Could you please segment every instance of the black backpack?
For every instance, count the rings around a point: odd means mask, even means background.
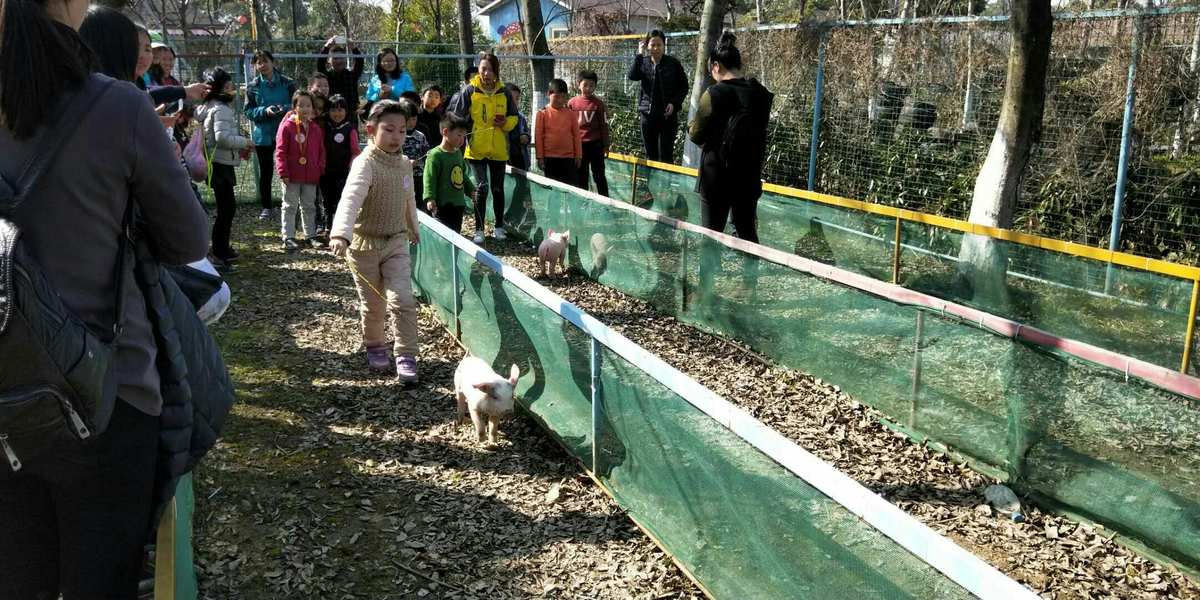
[[[734,108],[733,113],[726,125],[718,152],[718,157],[722,165],[733,172],[737,172],[743,169],[753,171],[756,178],[760,176],[766,149],[767,129],[773,98],[756,80],[751,80],[752,85],[763,93],[756,95],[748,106],[733,90],[728,91],[728,101]]]
[[[27,199],[70,138],[76,126],[112,84],[110,80],[98,94],[87,95],[80,91],[54,114],[63,115],[55,125],[46,127],[31,142],[38,151],[23,167],[14,183],[0,174],[0,455],[0,463],[13,473],[22,469],[22,461],[69,444],[77,444],[106,430],[116,399],[116,382],[112,367],[115,355],[115,343],[121,333],[125,291],[124,267],[132,246],[128,243],[132,202],[126,208],[121,252],[116,266],[117,286],[116,308],[113,331],[96,332],[67,308],[23,243],[20,230],[10,219],[15,208]]]

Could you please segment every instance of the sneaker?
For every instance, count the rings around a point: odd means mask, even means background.
[[[272,214],[271,209],[263,208],[259,215],[259,220],[269,220]]]
[[[484,243],[484,232],[481,230],[476,230],[474,234],[473,241],[476,244],[480,244]]]
[[[402,354],[396,358],[395,362],[396,366],[397,377],[400,382],[408,384],[416,383],[418,381],[417,364],[416,358],[410,354]]]
[[[388,351],[387,344],[373,346],[367,346],[366,351],[368,366],[372,371],[376,371],[385,372],[389,370],[391,363]]]
[[[499,227],[494,230],[493,237],[499,241],[503,241],[507,239],[506,233],[503,227]]]
[[[289,238],[283,241],[283,248],[285,252],[290,254],[299,251],[300,247],[297,241],[293,238]]]
[[[329,248],[329,242],[324,238],[317,238],[313,241],[313,245],[316,249],[325,250]]]
[[[313,245],[313,239],[307,237],[303,239],[297,240],[297,244],[302,248],[311,248]]]
[[[219,269],[223,268],[227,265],[227,261],[223,260],[217,256],[210,252],[206,257],[208,261],[214,268]]]

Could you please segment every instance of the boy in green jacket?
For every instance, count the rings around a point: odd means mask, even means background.
[[[464,214],[467,207],[467,194],[474,194],[475,187],[468,174],[468,164],[461,151],[466,137],[469,125],[466,120],[453,114],[448,113],[440,123],[442,142],[427,153],[423,178],[423,189],[429,211],[442,223],[454,231],[460,233]]]

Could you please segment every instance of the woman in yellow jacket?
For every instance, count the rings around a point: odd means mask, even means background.
[[[518,124],[518,111],[499,76],[499,60],[493,53],[480,53],[479,73],[451,99],[447,111],[470,121],[472,126],[464,157],[471,163],[477,186],[474,199],[475,225],[474,243],[483,243],[487,196],[490,188],[493,199],[494,223],[494,237],[498,240],[506,239],[503,217],[505,206],[504,188],[505,166],[509,157],[507,134]]]

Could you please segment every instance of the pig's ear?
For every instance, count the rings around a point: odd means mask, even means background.
[[[519,370],[517,365],[513,364],[510,370],[510,374],[509,381],[512,385],[516,386],[519,376]]]
[[[564,239],[569,239],[570,237],[570,231],[568,230],[564,232],[563,231],[563,235]]]
[[[554,231],[552,228],[548,230],[547,235],[546,237],[550,237],[554,235]]]
[[[488,382],[481,383],[476,383],[473,387],[487,394],[491,394],[493,388],[493,384]]]

